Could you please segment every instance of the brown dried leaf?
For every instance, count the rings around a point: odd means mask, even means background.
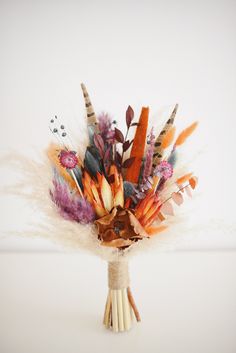
[[[129,159],[125,160],[122,166],[124,168],[129,168],[133,163],[135,159],[135,157],[130,157]]]
[[[117,208],[113,208],[112,212],[107,215],[100,218],[95,221],[95,224],[102,225],[109,225],[112,221],[116,215],[117,213]]]
[[[105,155],[104,154],[104,149],[105,147],[103,139],[101,135],[100,134],[96,134],[95,132],[94,137],[94,143],[98,150],[101,156]]]
[[[130,141],[128,140],[124,142],[123,147],[123,151],[126,152],[128,150],[131,145],[133,141]]]
[[[122,158],[121,154],[117,151],[116,152],[116,160],[119,165],[123,164],[122,163]]]
[[[108,159],[109,161],[110,157],[111,148],[110,147],[105,151],[103,159],[105,163],[106,162],[107,162]]]
[[[134,231],[137,235],[138,238],[148,237],[148,235],[145,230],[142,226],[138,220],[133,214],[132,212],[128,211],[130,222],[130,223],[134,229]]]
[[[102,240],[101,245],[109,247],[115,247],[117,248],[129,246],[133,243],[133,241],[129,239],[125,239],[119,238],[120,239],[116,239],[108,242],[103,241]]]
[[[115,179],[115,177],[113,173],[112,175],[108,176],[107,179],[109,183],[110,184],[114,183]]]

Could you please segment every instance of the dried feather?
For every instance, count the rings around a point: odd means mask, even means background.
[[[154,168],[161,162],[163,155],[163,149],[162,145],[164,137],[173,125],[176,114],[178,108],[178,104],[176,104],[174,109],[170,117],[167,121],[164,127],[157,138],[154,145],[153,164],[153,168]]]
[[[98,124],[97,120],[92,104],[86,88],[84,84],[82,83],[81,82],[81,87],[82,89],[85,102],[86,111],[87,117],[87,124],[90,142],[92,145],[94,141],[93,138],[94,133],[98,133]]]
[[[176,129],[175,126],[172,126],[167,132],[165,136],[163,138],[161,146],[164,150],[165,149],[169,147],[173,141],[175,134]]]

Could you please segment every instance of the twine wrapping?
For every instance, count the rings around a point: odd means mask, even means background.
[[[120,289],[129,287],[129,277],[128,266],[128,262],[122,261],[118,262],[108,262],[108,285],[110,289]]]

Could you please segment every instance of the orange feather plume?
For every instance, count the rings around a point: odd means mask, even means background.
[[[181,132],[178,137],[175,143],[175,146],[179,146],[183,144],[189,136],[193,133],[196,128],[198,124],[198,122],[195,122]]]

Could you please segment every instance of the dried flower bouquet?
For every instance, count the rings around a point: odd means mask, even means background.
[[[185,195],[191,196],[193,190],[197,184],[197,178],[179,165],[179,148],[193,132],[197,125],[196,121],[176,136],[175,120],[178,105],[176,105],[160,132],[156,135],[154,127],[148,127],[149,117],[149,107],[142,107],[140,117],[135,121],[133,109],[129,106],[126,111],[126,133],[117,128],[117,122],[112,120],[107,113],[96,115],[84,84],[81,84],[86,108],[86,128],[88,135],[86,147],[78,138],[80,151],[84,146],[84,153],[79,152],[73,146],[67,129],[59,120],[57,116],[50,120],[50,129],[57,141],[49,145],[44,161],[39,163],[19,156],[13,158],[15,164],[23,169],[26,179],[24,183],[20,183],[14,191],[34,201],[45,216],[43,225],[38,224],[34,233],[57,241],[73,249],[84,248],[100,256],[108,262],[108,280],[109,288],[103,321],[105,326],[116,332],[125,331],[131,328],[133,319],[141,320],[130,289],[128,266],[129,259],[138,249],[142,250],[148,246],[153,247],[155,237],[157,245],[172,243],[181,231],[176,232],[175,225],[179,225],[179,218],[174,214],[175,208],[183,203]],[[28,190],[31,184],[32,190]]]

